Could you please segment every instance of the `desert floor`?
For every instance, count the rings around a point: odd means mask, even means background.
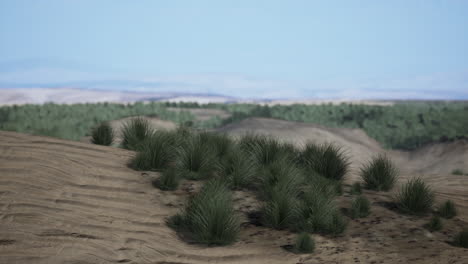
[[[348,194],[349,184],[359,179],[358,168],[375,154],[385,152],[396,162],[401,170],[400,184],[415,175],[424,178],[435,189],[438,202],[451,198],[458,207],[459,215],[453,219],[444,220],[444,230],[430,234],[423,226],[431,217],[415,217],[403,215],[395,211],[392,201],[393,193],[363,192],[372,201],[372,214],[366,218],[349,220],[348,230],[342,235],[337,237],[314,235],[317,250],[311,254],[296,255],[288,251],[294,241],[295,233],[273,230],[259,225],[254,213],[261,207],[252,193],[238,191],[234,194],[238,212],[244,216],[239,240],[232,245],[223,247],[208,247],[194,244],[181,238],[165,224],[166,219],[181,210],[188,196],[200,189],[200,182],[184,181],[175,192],[164,192],[152,186],[151,181],[160,176],[155,172],[138,172],[127,167],[128,162],[136,154],[132,151],[46,137],[0,131],[0,263],[157,263],[161,264],[204,263],[408,263],[468,263],[468,249],[458,248],[449,244],[455,234],[468,225],[468,176],[450,174],[453,169],[468,171],[468,142],[464,141],[431,145],[411,152],[383,150],[378,143],[358,129],[335,129],[308,124],[269,119],[253,118],[218,129],[235,137],[249,131],[273,135],[283,140],[290,141],[300,146],[309,140],[319,142],[333,142],[344,147],[353,163],[353,167],[345,182],[345,194],[338,199],[341,208],[349,208],[352,197]],[[153,118],[152,125],[159,128],[173,129],[176,125]],[[118,129],[122,121],[112,123]]]

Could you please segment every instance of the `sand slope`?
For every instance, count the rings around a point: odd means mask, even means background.
[[[467,212],[468,176],[438,175],[423,175],[434,184],[438,194],[453,198],[461,210],[460,216],[447,222],[443,232],[430,234],[421,227],[429,219],[402,216],[387,206],[392,195],[370,192],[365,193],[373,203],[373,213],[368,218],[350,221],[349,227],[345,234],[337,238],[315,235],[317,246],[315,254],[295,255],[284,249],[291,245],[295,236],[286,231],[278,231],[259,226],[245,216],[239,241],[228,247],[204,247],[185,242],[165,225],[165,219],[178,211],[198,183],[185,181],[176,192],[163,192],[151,186],[151,180],[159,174],[133,171],[126,166],[133,152],[115,148],[30,135],[0,131],[0,263],[178,263],[397,263],[468,263],[468,250],[453,247],[447,243],[455,233],[468,225]],[[365,160],[368,155],[381,150],[376,142],[366,140],[361,131],[328,129],[316,126],[283,121],[262,120],[246,120],[247,127],[298,140],[319,139],[332,139],[346,146],[356,161]],[[254,211],[260,206],[249,192],[235,192],[239,212]],[[221,130],[234,134],[246,129],[241,123]],[[339,199],[344,208],[349,207],[350,197],[345,195]]]

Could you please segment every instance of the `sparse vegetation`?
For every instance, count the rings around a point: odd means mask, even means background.
[[[228,185],[232,189],[239,189],[249,187],[255,180],[255,174],[257,170],[256,166],[253,160],[245,153],[237,147],[232,147],[230,152],[224,156],[220,164],[220,172],[221,176],[225,179]]]
[[[140,150],[144,146],[143,142],[149,137],[151,136],[153,132],[148,120],[138,117],[131,120],[124,124],[122,131],[122,140],[121,144],[123,148],[133,150]]]
[[[457,215],[457,211],[455,205],[452,200],[448,200],[446,201],[438,207],[438,212],[440,216],[449,219],[454,217]]]
[[[301,254],[310,253],[312,253],[315,249],[315,242],[313,238],[307,233],[306,232],[302,232],[297,236],[296,241],[294,247],[294,251]]]
[[[436,231],[440,231],[443,227],[443,225],[442,221],[439,216],[436,215],[432,217],[429,222],[425,225],[428,230],[432,232]]]
[[[465,173],[460,169],[456,169],[452,171],[452,174],[455,175],[462,175]]]
[[[463,230],[455,236],[453,243],[453,245],[460,247],[467,248],[468,248],[468,229],[465,229]]]
[[[139,149],[140,150],[137,154],[135,158],[131,162],[131,166],[138,170],[155,170],[159,171],[164,169],[168,167],[170,163],[174,160],[175,156],[176,135],[174,133],[163,131],[156,131],[149,135],[148,135]]]
[[[367,217],[370,213],[370,204],[369,200],[365,197],[361,195],[360,195],[353,200],[351,210],[351,217],[354,218],[360,218]]]
[[[174,227],[178,230],[185,230],[190,232],[196,242],[212,245],[225,245],[234,242],[237,238],[240,227],[240,222],[238,217],[234,211],[231,194],[225,184],[218,180],[211,180],[205,184],[201,191],[192,197],[189,201],[184,211],[180,214],[172,217],[169,221],[170,226]]]
[[[92,130],[91,141],[94,144],[109,146],[114,142],[114,133],[113,129],[108,122],[103,122],[97,126]]]
[[[426,214],[431,211],[434,201],[434,193],[430,187],[420,178],[415,178],[408,180],[408,182],[402,186],[399,192],[396,197],[398,205],[401,211],[409,214],[422,215]]]
[[[354,182],[356,183],[353,183],[350,190],[350,194],[353,195],[360,195],[362,192],[362,188],[360,183],[358,182]]]
[[[396,182],[398,175],[398,171],[395,166],[389,158],[383,155],[379,155],[366,165],[361,168],[361,176],[365,184],[365,188],[378,191],[388,191],[392,189]]]

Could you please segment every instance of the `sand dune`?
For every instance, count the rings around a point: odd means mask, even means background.
[[[172,230],[166,226],[165,220],[182,208],[186,199],[199,183],[185,180],[176,192],[163,192],[151,186],[151,180],[160,175],[152,172],[137,172],[125,166],[135,152],[108,147],[17,133],[0,131],[0,263],[234,263],[459,263],[468,263],[468,249],[455,248],[447,243],[461,228],[468,226],[468,176],[449,175],[445,169],[454,166],[466,169],[466,143],[459,142],[431,146],[411,153],[387,152],[395,158],[399,155],[398,164],[404,165],[402,180],[419,173],[433,184],[439,198],[453,198],[460,210],[460,216],[446,222],[444,231],[431,234],[422,228],[428,217],[417,218],[402,215],[387,207],[392,195],[385,193],[365,192],[373,204],[373,212],[369,217],[358,220],[351,220],[347,232],[337,238],[315,235],[317,248],[314,254],[296,255],[284,249],[291,245],[295,235],[285,231],[277,231],[256,225],[245,216],[239,241],[228,247],[206,247],[185,242]],[[358,130],[333,129],[312,125],[267,119],[251,119],[219,129],[236,136],[247,130],[272,134],[299,144],[312,139],[319,141],[333,141],[344,146],[355,164],[360,164],[377,152],[385,151],[377,143]],[[259,205],[250,193],[237,191],[235,196],[239,214],[255,210]],[[445,164],[445,168],[433,174],[419,168],[434,166],[439,161]],[[349,207],[350,197],[344,194],[339,201],[341,206]],[[358,177],[355,173],[349,176],[348,183]],[[449,155],[447,159],[439,159],[439,155]]]

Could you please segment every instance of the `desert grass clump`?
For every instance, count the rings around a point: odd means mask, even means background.
[[[443,224],[442,221],[439,216],[435,215],[430,220],[425,226],[428,230],[432,232],[439,231],[443,228]]]
[[[454,169],[452,172],[453,175],[463,175],[464,174],[462,170],[460,169]]]
[[[226,134],[222,134],[211,132],[202,132],[198,135],[200,135],[200,139],[204,145],[205,144],[206,144],[213,148],[217,157],[221,158],[227,155],[230,151],[233,146],[233,142],[232,141]]]
[[[341,148],[336,146],[332,144],[325,144],[319,145],[312,143],[307,143],[299,158],[301,164],[307,169],[314,171],[319,174],[327,178],[332,180],[339,181],[343,180],[349,169],[350,164],[348,159],[345,155]]]
[[[226,180],[227,185],[232,189],[238,189],[245,188],[251,186],[255,179],[257,168],[252,158],[247,155],[242,150],[237,147],[232,147],[228,153],[222,158],[219,169],[221,177]]]
[[[392,189],[396,182],[398,175],[398,170],[392,162],[386,155],[380,155],[376,157],[366,165],[361,168],[361,176],[365,184],[365,188],[378,191],[388,191]]]
[[[453,245],[460,247],[467,248],[468,248],[468,229],[464,229],[464,230],[460,232],[460,233],[456,235],[453,241]]]
[[[133,150],[140,150],[144,143],[143,143],[153,132],[149,123],[146,119],[139,117],[130,120],[124,124],[122,131],[122,140],[121,144],[123,148]]]
[[[367,217],[370,213],[370,204],[369,200],[365,197],[361,195],[355,198],[352,203],[351,212],[351,216],[353,219]]]
[[[91,142],[94,144],[109,146],[114,142],[114,133],[113,129],[108,122],[104,122],[92,129],[92,135]]]
[[[159,171],[164,169],[168,167],[175,157],[175,147],[174,147],[176,139],[174,133],[170,132],[162,131],[155,131],[144,140],[143,144],[139,147],[139,151],[135,157],[131,162],[131,167],[138,170],[154,170]]]
[[[178,187],[180,182],[180,178],[176,171],[172,168],[171,168],[162,172],[160,178],[156,180],[155,185],[160,189],[166,191],[166,190],[170,190],[170,191],[174,190]]]
[[[285,229],[293,226],[296,222],[298,218],[299,212],[299,204],[297,198],[289,193],[285,190],[276,190],[269,194],[271,196],[267,201],[262,209],[262,223],[266,226],[271,227],[277,229]]]
[[[267,166],[281,159],[286,158],[290,160],[295,159],[292,155],[293,151],[291,148],[292,145],[286,143],[282,143],[277,139],[269,136],[252,134],[246,134],[240,139],[239,144],[242,150],[243,150],[254,158],[258,165]]]
[[[294,246],[294,250],[295,252],[300,254],[311,253],[315,250],[315,242],[313,238],[307,233],[306,232],[302,232],[297,236],[296,241]]]
[[[448,200],[439,206],[438,211],[439,215],[442,217],[449,219],[454,217],[457,215],[457,211],[454,202],[450,200]]]
[[[208,178],[211,176],[218,166],[218,162],[215,151],[210,145],[204,144],[201,138],[198,134],[194,134],[189,137],[185,141],[182,145],[177,148],[176,155],[177,159],[176,160],[175,167],[180,175],[185,178],[193,180],[198,180]]]
[[[211,245],[224,245],[229,244],[235,241],[238,235],[240,228],[240,221],[234,210],[231,194],[225,184],[218,180],[211,180],[204,185],[200,192],[194,195],[189,201],[185,208],[184,212],[171,218],[169,222],[170,226],[185,230],[191,233],[194,240],[200,243]]]
[[[350,190],[350,194],[353,195],[358,195],[362,194],[362,188],[360,183],[358,182],[354,182],[356,183],[353,183]]]
[[[402,186],[399,192],[396,197],[398,206],[401,211],[405,213],[417,215],[422,215],[426,214],[431,211],[433,206],[434,200],[434,192],[422,179],[418,178],[409,179],[408,182]]]
[[[333,190],[324,186],[310,186],[312,187],[301,194],[300,215],[298,220],[294,226],[300,231],[310,232],[314,233],[331,234],[336,235],[344,232],[347,224],[340,212],[333,199],[336,195]]]

